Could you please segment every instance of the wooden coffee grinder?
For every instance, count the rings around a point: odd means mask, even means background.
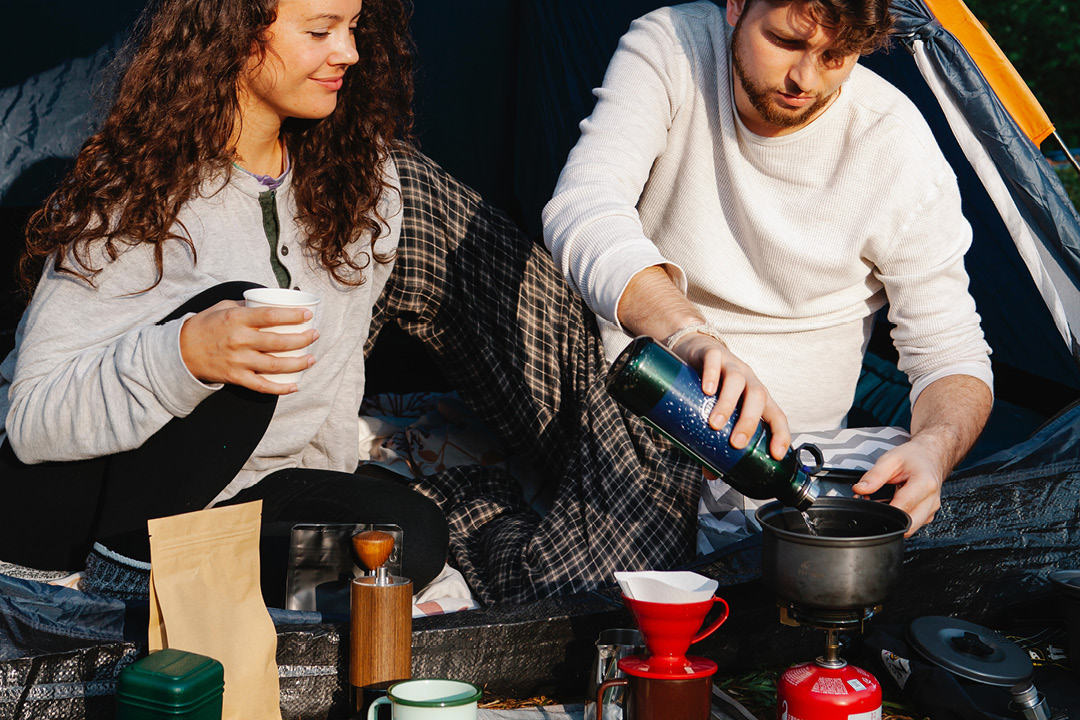
[[[353,579],[351,588],[350,677],[353,698],[351,703],[353,712],[361,712],[372,697],[369,693],[365,702],[365,690],[385,689],[393,682],[411,678],[411,635],[412,581],[406,578],[390,575],[385,565],[393,550],[394,538],[387,533],[379,531],[363,531],[353,535],[352,540],[356,555],[369,575]]]

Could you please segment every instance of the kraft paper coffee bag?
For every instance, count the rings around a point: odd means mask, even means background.
[[[276,633],[261,594],[259,571],[259,541],[261,501],[216,508],[149,521],[151,559],[149,650],[172,648],[201,654],[219,660],[224,668],[223,720],[280,719],[278,672],[276,664]]]

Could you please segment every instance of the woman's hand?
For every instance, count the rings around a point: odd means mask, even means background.
[[[737,449],[745,447],[753,435],[760,420],[764,420],[771,432],[770,454],[778,460],[783,458],[792,440],[786,416],[750,367],[714,338],[705,334],[692,333],[677,342],[672,351],[701,373],[703,392],[707,395],[717,394],[717,400],[710,414],[709,423],[713,429],[722,429],[742,397],[742,408],[730,438],[730,444]]]
[[[302,323],[312,318],[311,310],[298,308],[246,307],[235,301],[223,301],[190,317],[182,326],[180,336],[181,355],[190,372],[202,382],[238,385],[266,394],[284,395],[298,391],[296,385],[275,383],[264,378],[263,374],[299,372],[315,364],[315,357],[309,354],[296,357],[276,357],[269,353],[301,349],[309,346],[319,335],[314,329],[298,333],[281,334],[273,332],[263,332],[260,328]]]

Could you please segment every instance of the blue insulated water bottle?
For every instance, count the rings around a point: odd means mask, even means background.
[[[746,447],[737,450],[730,443],[730,436],[739,414],[740,404],[721,430],[714,430],[707,422],[717,397],[706,395],[701,388],[701,378],[690,366],[647,336],[639,336],[613,362],[607,381],[607,390],[614,398],[675,443],[682,450],[744,495],[757,499],[775,498],[789,506],[805,511],[815,500],[819,490],[816,480],[798,458],[799,452],[806,449],[820,466],[820,450],[807,444],[798,450],[790,449],[782,460],[776,460],[768,453],[771,434],[765,424],[760,422]]]

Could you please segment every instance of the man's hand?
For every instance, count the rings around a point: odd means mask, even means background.
[[[722,429],[742,398],[742,406],[738,419],[731,433],[730,444],[737,449],[745,447],[755,431],[759,421],[764,419],[772,433],[770,454],[778,460],[783,458],[790,444],[791,436],[786,417],[764,386],[751,369],[715,338],[703,334],[691,333],[678,341],[673,349],[676,354],[702,374],[702,391],[707,395],[717,394],[717,401],[709,417],[709,425],[716,430]]]
[[[890,504],[906,511],[911,516],[912,525],[906,537],[931,521],[941,505],[941,492],[945,478],[968,452],[984,426],[992,405],[992,395],[985,383],[971,376],[951,374],[932,383],[920,394],[912,411],[912,437],[908,442],[884,454],[852,489],[860,495],[869,495],[887,484],[898,485],[897,490]]]
[[[264,307],[249,308],[233,301],[223,301],[187,319],[182,327],[180,335],[181,356],[191,373],[202,382],[225,383],[246,387],[261,393],[283,395],[298,391],[296,385],[271,382],[262,376],[268,373],[288,373],[302,371],[314,364],[315,358],[311,354],[298,357],[276,357],[268,353],[299,349],[309,346],[319,335],[314,329],[294,334],[263,333],[259,328],[302,323],[313,317],[309,309]]]
[[[738,449],[746,446],[760,420],[765,420],[772,433],[770,452],[775,459],[783,459],[790,443],[790,432],[786,417],[750,368],[714,337],[691,332],[676,343],[674,352],[702,375],[702,390],[708,395],[720,394],[708,420],[713,428],[721,430],[742,397],[743,406],[729,441]],[[681,293],[663,266],[651,266],[635,274],[625,289],[618,305],[618,318],[623,327],[636,335],[648,335],[661,342],[682,328],[702,324],[704,320],[699,310]]]
[[[890,504],[908,513],[913,523],[905,536],[909,537],[922,526],[931,522],[941,506],[940,500],[943,481],[948,472],[932,459],[938,453],[924,447],[916,438],[883,454],[875,464],[852,488],[860,495],[870,495],[888,483],[897,486]]]

